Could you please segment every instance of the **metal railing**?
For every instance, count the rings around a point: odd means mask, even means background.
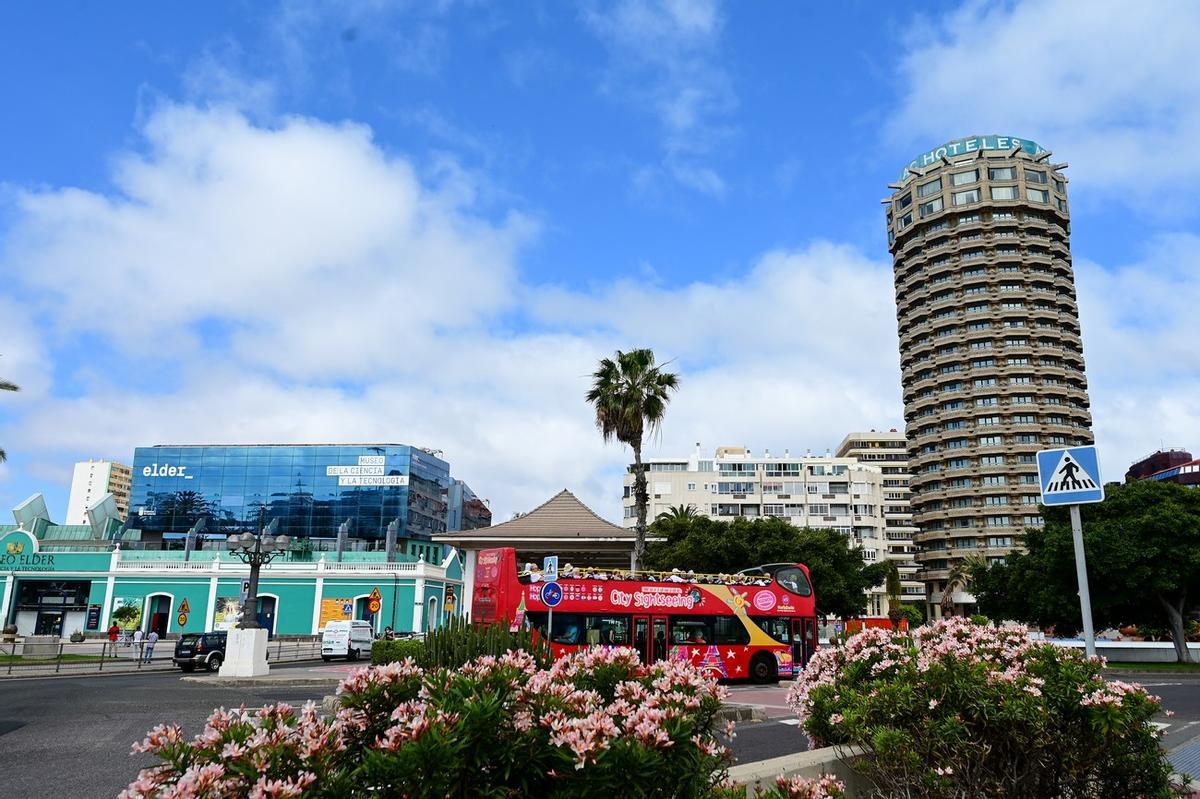
[[[141,671],[162,671],[179,669],[172,661],[177,639],[161,639],[153,646],[144,641],[135,643],[131,640],[112,642],[106,639],[88,640],[78,643],[61,640],[57,642],[0,641],[0,678],[87,674],[94,673],[135,673]],[[321,637],[274,638],[267,646],[268,662],[272,664],[316,660],[321,657]],[[203,671],[205,666],[199,665],[196,670]]]

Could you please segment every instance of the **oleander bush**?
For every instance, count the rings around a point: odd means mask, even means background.
[[[1031,641],[1023,627],[979,625],[957,617],[917,628],[910,637],[879,628],[863,630],[840,647],[820,649],[790,690],[789,699],[814,745],[858,745],[869,753],[856,763],[879,788],[877,796],[934,799],[969,797],[1026,797],[1030,799],[1155,799],[1186,795],[1174,784],[1151,719],[1161,708],[1160,700],[1136,685],[1102,678],[1103,660],[1085,657],[1080,651]]]
[[[447,797],[571,797],[605,799],[632,797],[722,797],[728,756],[711,728],[726,691],[687,662],[672,661],[643,666],[632,649],[598,649],[575,653],[541,669],[530,654],[519,651],[481,657],[458,669],[421,670],[412,660],[354,671],[339,687],[341,709],[333,719],[322,719],[311,703],[299,710],[281,704],[257,710],[217,710],[199,735],[187,740],[177,724],[154,728],[133,751],[155,754],[163,762],[142,770],[121,799],[228,797],[384,798],[427,799]]]

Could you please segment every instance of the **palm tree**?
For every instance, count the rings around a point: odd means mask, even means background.
[[[641,459],[643,437],[646,432],[655,433],[660,429],[670,392],[678,387],[677,374],[662,371],[656,366],[654,352],[649,349],[636,349],[626,352],[616,351],[615,358],[603,358],[593,376],[594,382],[585,399],[594,406],[596,424],[606,442],[614,438],[631,447],[634,454],[635,498],[637,517],[635,530],[634,567],[640,569],[645,549],[648,497],[646,476]]]
[[[901,590],[902,590],[900,573],[894,560],[888,560],[886,565],[885,580],[885,592],[888,604],[888,617],[892,623],[893,629],[898,629],[898,625],[904,614],[900,607]]]
[[[15,392],[20,390],[18,386],[15,384],[6,380],[0,379],[0,391],[6,391]],[[0,463],[5,462],[7,458],[5,450],[0,447]]]
[[[973,580],[973,573],[975,569],[985,565],[982,559],[977,554],[963,559],[952,566],[949,572],[943,592],[941,603],[942,617],[947,618],[954,615],[954,603],[952,596],[955,591],[967,590]]]
[[[699,517],[700,515],[697,508],[694,504],[680,504],[658,514],[655,521],[683,521],[688,522]]]

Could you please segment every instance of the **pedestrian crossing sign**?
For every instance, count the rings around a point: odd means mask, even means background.
[[[1105,498],[1101,480],[1097,452],[1095,446],[1082,446],[1066,449],[1044,450],[1036,453],[1043,504],[1049,506],[1080,504],[1100,502]]]

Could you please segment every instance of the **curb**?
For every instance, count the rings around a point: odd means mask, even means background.
[[[715,715],[714,720],[720,722],[728,721],[741,722],[757,722],[766,721],[768,717],[764,707],[757,705],[736,705],[729,704],[722,705]]]
[[[259,677],[221,678],[218,674],[209,676],[182,676],[180,681],[228,687],[281,686],[305,686],[320,685],[335,686],[341,682],[343,678],[334,676],[327,677],[305,676],[281,676],[267,675]]]

